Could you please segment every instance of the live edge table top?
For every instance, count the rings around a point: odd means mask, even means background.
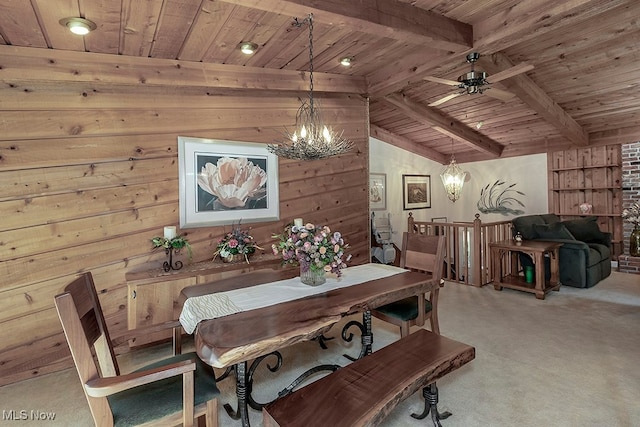
[[[403,298],[428,292],[440,285],[427,274],[409,271],[398,274],[323,293],[262,308],[238,313],[214,319],[201,321],[194,333],[197,353],[201,359],[212,366],[220,368],[259,357],[295,343],[314,338],[325,332],[344,316],[366,311]],[[299,271],[291,270],[261,270],[240,276],[205,284],[186,287],[181,291],[181,303],[191,297],[278,281],[295,277]]]

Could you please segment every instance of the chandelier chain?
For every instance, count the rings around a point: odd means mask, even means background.
[[[309,14],[308,21],[309,19],[309,67],[310,73],[309,71],[310,89],[310,108],[312,112],[314,109],[313,91],[314,87],[313,74],[314,69],[313,66],[313,14]]]
[[[303,101],[296,114],[296,127],[293,132],[285,131],[286,139],[278,145],[270,144],[266,146],[268,150],[280,157],[301,160],[315,160],[330,157],[348,152],[354,147],[354,143],[344,138],[341,133],[337,133],[324,123],[320,109],[316,104],[313,94],[314,89],[313,38],[313,15],[309,14],[305,19],[294,18],[294,26],[299,27],[305,24],[309,25],[309,89],[308,100]]]

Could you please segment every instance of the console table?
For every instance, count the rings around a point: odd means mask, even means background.
[[[561,284],[559,280],[559,249],[563,243],[535,240],[517,242],[513,240],[504,240],[490,243],[494,289],[500,290],[504,287],[534,293],[537,299],[544,299],[546,294],[553,290],[559,290]],[[532,257],[535,268],[535,282],[527,283],[524,277],[519,275],[519,260],[517,255],[521,252]],[[545,281],[544,256],[550,257],[550,281]],[[502,267],[507,267],[507,262],[503,258],[506,254],[510,261],[510,271],[507,275]]]
[[[205,283],[236,276],[258,269],[279,268],[281,259],[270,254],[255,254],[249,259],[250,263],[243,262],[225,263],[219,259],[185,265],[182,269],[165,272],[159,263],[157,268],[138,271],[128,271],[125,275],[128,290],[127,295],[127,320],[129,330],[144,326],[162,323],[166,321],[178,319],[181,308],[179,297],[184,287]],[[153,334],[148,337],[139,337],[136,341],[135,346],[166,339],[171,337],[171,330]]]

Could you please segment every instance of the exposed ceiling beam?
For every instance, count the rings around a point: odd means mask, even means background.
[[[589,142],[589,137],[587,132],[545,92],[525,74],[520,74],[501,81],[500,83],[536,112],[546,121],[554,127],[566,138],[574,144],[578,146],[586,146]],[[496,74],[513,66],[513,62],[504,54],[498,52],[488,57],[483,57],[481,64],[489,74],[488,80],[491,81],[491,74]]]
[[[400,41],[420,44],[447,51],[460,51],[472,47],[472,26],[411,5],[394,0],[362,0],[358,1],[330,0],[317,1],[311,0],[221,0],[225,2],[275,13],[302,18],[312,12],[317,22],[364,33],[381,35]]]
[[[502,145],[495,141],[473,130],[461,122],[437,110],[415,102],[409,99],[405,96],[397,95],[389,95],[381,101],[390,103],[399,109],[405,114],[418,122],[431,126],[439,132],[455,139],[475,149],[488,153],[495,157],[500,157],[503,149]]]
[[[370,125],[370,136],[397,147],[445,165],[449,162],[449,157],[433,149],[426,147],[407,138],[401,136],[375,125]]]
[[[450,63],[454,60],[460,62],[460,58],[464,58],[464,54],[444,54],[440,51],[431,50],[425,47],[424,51],[406,56],[400,61],[388,64],[380,68],[374,73],[367,77],[369,84],[369,98],[376,99],[398,91],[412,83],[418,82],[422,81],[423,77],[430,74],[433,68],[446,63]]]
[[[0,79],[7,81],[13,80],[50,81],[62,82],[67,81],[77,81],[154,86],[163,85],[217,88],[286,91],[308,91],[309,73],[292,70],[280,70],[254,67],[152,58],[23,47],[0,45],[0,58],[2,62],[0,69]],[[364,94],[366,89],[365,79],[361,77],[314,72],[314,89],[319,92],[350,93]],[[85,74],[74,71],[85,67],[89,69],[100,67],[102,71],[99,77],[89,73]]]
[[[640,126],[637,125],[628,127],[605,131],[594,132],[590,134],[590,139],[591,145],[625,144],[636,143],[634,142],[640,141]]]

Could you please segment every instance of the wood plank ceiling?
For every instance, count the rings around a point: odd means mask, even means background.
[[[0,44],[244,66],[259,76],[262,69],[308,71],[308,29],[292,26],[293,18],[314,14],[314,65],[318,91],[336,74],[365,79],[367,88],[361,95],[370,97],[371,135],[445,164],[454,151],[459,162],[490,159],[596,145],[640,141],[640,2],[633,0],[323,0],[142,0],[0,0]],[[465,58],[470,51],[482,54],[476,68],[494,75],[522,62],[534,68],[498,82],[491,87],[516,95],[502,101],[486,94],[462,95],[436,105],[430,105],[458,89],[424,79],[429,76],[453,81],[471,69]],[[97,29],[85,37],[71,36],[58,20],[78,15],[96,22]],[[242,40],[256,43],[259,50],[252,56],[246,56],[236,48]],[[354,59],[348,69],[338,63],[343,56]]]

